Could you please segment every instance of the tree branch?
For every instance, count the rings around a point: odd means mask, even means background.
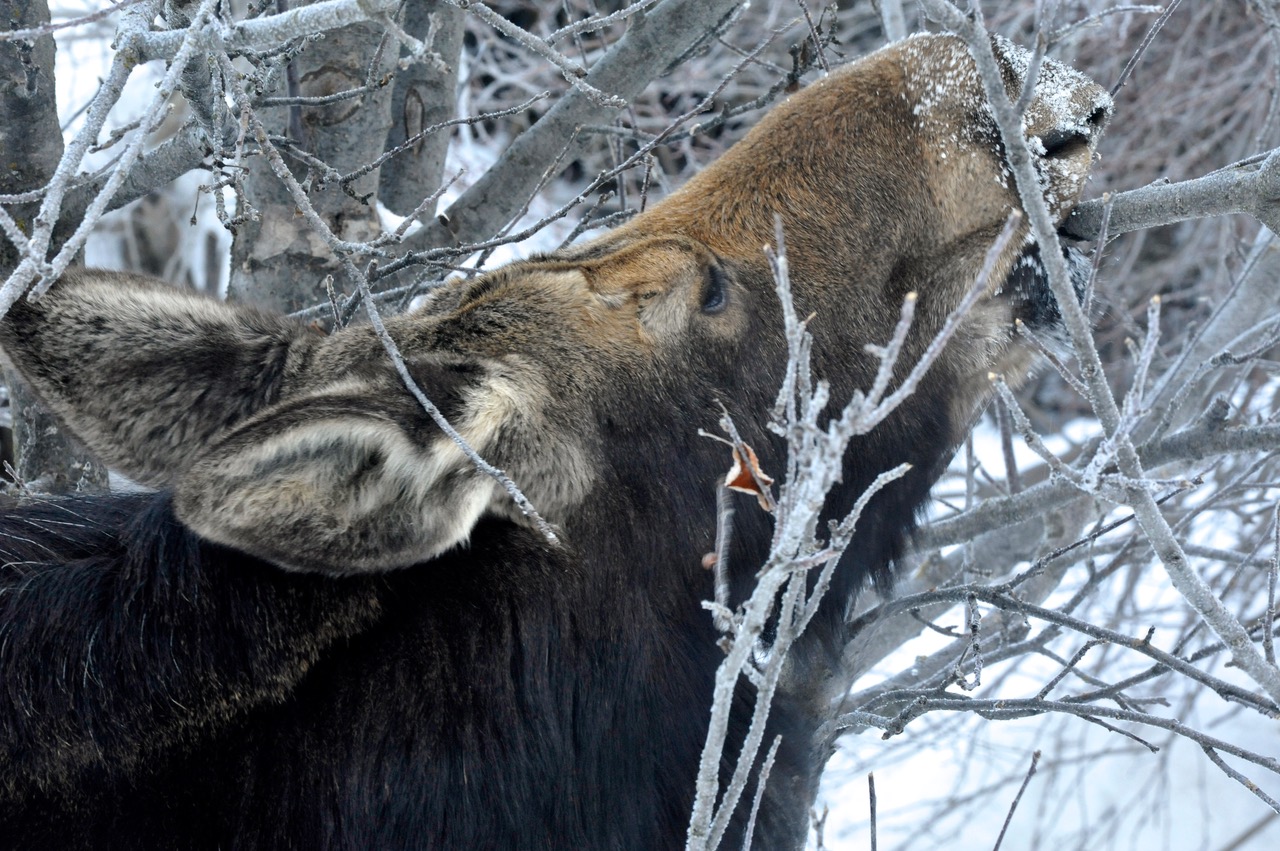
[[[227,26],[216,25],[221,30],[220,39],[225,48],[232,53],[275,48],[292,39],[368,21],[376,21],[385,16],[394,14],[401,4],[401,0],[322,0],[308,5],[298,6],[277,14],[249,19]],[[189,33],[184,29],[141,33],[136,45],[138,61],[170,60],[177,54]]]
[[[1260,159],[1230,166],[1195,179],[1174,183],[1162,183],[1110,195],[1113,206],[1108,231],[1113,235],[1191,220],[1231,214],[1248,214],[1259,220],[1272,232],[1280,232],[1280,148],[1267,153]],[[1102,220],[1104,201],[1100,199],[1079,204],[1063,225],[1062,232],[1073,239],[1091,240],[1098,237]]]
[[[474,243],[490,238],[513,218],[539,181],[547,163],[560,154],[580,127],[603,123],[615,113],[617,108],[599,103],[576,87],[562,96],[553,107],[507,148],[500,159],[447,209],[440,220],[409,239],[410,246],[416,249]],[[629,102],[655,77],[668,69],[741,6],[740,0],[664,0],[650,11],[633,19],[629,29],[590,70],[583,80],[596,90]],[[569,145],[565,157],[567,162],[576,157],[584,141],[580,138]]]

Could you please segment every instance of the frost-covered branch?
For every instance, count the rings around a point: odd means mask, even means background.
[[[232,24],[219,33],[219,39],[227,50],[234,52],[271,50],[290,40],[332,30],[367,21],[373,21],[394,13],[401,5],[401,0],[321,0],[314,3],[294,7],[280,13],[253,18]],[[169,60],[176,56],[189,34],[185,29],[141,33],[137,43],[137,57],[140,61]]]
[[[4,31],[0,31],[0,42],[17,41],[33,41],[43,36],[50,35],[61,30],[70,29],[103,20],[125,7],[137,4],[144,0],[118,0],[102,8],[90,13],[66,20],[48,23],[38,26]]]
[[[719,622],[732,625],[726,658],[717,671],[711,722],[702,756],[687,849],[716,849],[738,804],[763,739],[769,709],[787,663],[787,653],[813,619],[869,501],[886,486],[905,475],[911,466],[904,463],[881,473],[859,497],[850,512],[828,530],[826,540],[818,538],[819,520],[829,491],[840,480],[843,457],[853,439],[871,431],[910,396],[980,294],[986,290],[996,259],[1007,247],[1019,218],[1014,214],[994,242],[970,292],[954,310],[895,392],[885,396],[914,315],[914,293],[905,298],[901,319],[886,345],[867,347],[880,364],[869,390],[855,393],[840,415],[825,423],[830,391],[825,381],[813,382],[809,363],[812,341],[805,321],[798,318],[791,296],[789,268],[780,218],[776,230],[776,249],[765,249],[773,271],[789,355],[770,428],[787,442],[787,475],[773,508],[775,523],[770,552],[749,599],[734,613],[725,612],[723,600],[708,604]],[[728,733],[729,710],[741,676],[749,676],[757,687],[754,713],[731,780],[721,795],[719,772]],[[768,644],[768,661],[763,671],[751,671],[765,626],[775,617],[777,626]],[[740,439],[727,415],[723,423],[737,450]],[[817,578],[810,582],[809,572],[817,570]]]
[[[1201,177],[1176,183],[1163,183],[1121,192],[1111,196],[1112,210],[1108,230],[1111,236],[1194,219],[1234,214],[1248,214],[1258,219],[1273,233],[1280,232],[1280,148]],[[1098,238],[1103,214],[1104,201],[1096,200],[1078,205],[1065,223],[1063,233],[1077,239],[1090,240]]]
[[[499,32],[517,41],[531,51],[550,62],[561,71],[567,81],[586,96],[593,105],[608,109],[616,109],[626,106],[628,102],[626,98],[604,92],[585,80],[587,70],[551,46],[548,41],[531,35],[482,3],[469,0],[448,0],[452,3],[474,15]]]

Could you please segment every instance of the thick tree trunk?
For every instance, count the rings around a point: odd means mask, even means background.
[[[0,149],[6,153],[0,172],[0,194],[14,194],[38,188],[50,179],[64,150],[57,112],[54,73],[55,44],[51,35],[32,42],[16,41],[0,42]],[[82,448],[74,447],[59,423],[41,407],[15,373],[5,369],[5,379],[9,388],[16,458],[3,458],[17,473],[19,478],[43,491],[96,490],[106,486],[106,469]],[[0,27],[20,29],[38,26],[50,20],[47,0],[0,0]],[[0,277],[7,277],[17,263],[16,248],[0,238]],[[19,226],[31,227],[19,218]]]
[[[297,211],[296,204],[262,158],[255,158],[244,186],[244,200],[261,215],[240,227],[234,237],[228,299],[247,300],[288,313],[325,300],[321,282],[330,273],[342,280],[340,263]],[[260,111],[271,132],[288,135],[293,142],[344,175],[379,157],[386,142],[392,91],[389,85],[364,95],[323,105],[297,105]],[[392,41],[382,45],[383,27],[361,24],[330,32],[294,59],[287,75],[287,90],[268,93],[273,96],[316,97],[332,95],[364,86],[367,80],[383,81],[394,71],[399,47]],[[339,238],[352,241],[372,240],[380,229],[375,207],[379,176],[376,170],[351,184],[352,198],[334,181],[310,195],[317,212]],[[307,167],[291,161],[295,174],[305,183]]]

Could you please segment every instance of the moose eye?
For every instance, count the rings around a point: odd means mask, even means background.
[[[703,313],[714,314],[722,311],[727,302],[727,281],[723,270],[717,265],[713,264],[708,267],[707,274],[702,296],[701,309]]]

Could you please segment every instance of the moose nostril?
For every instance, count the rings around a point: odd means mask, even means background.
[[[1040,152],[1044,158],[1069,158],[1080,154],[1088,148],[1091,139],[1104,128],[1110,118],[1110,110],[1105,106],[1098,106],[1079,123],[1069,127],[1054,128],[1036,137],[1042,148]]]
[[[1042,146],[1042,156],[1049,158],[1058,158],[1071,156],[1088,146],[1088,135],[1077,130],[1056,129],[1042,135],[1039,140]]]

